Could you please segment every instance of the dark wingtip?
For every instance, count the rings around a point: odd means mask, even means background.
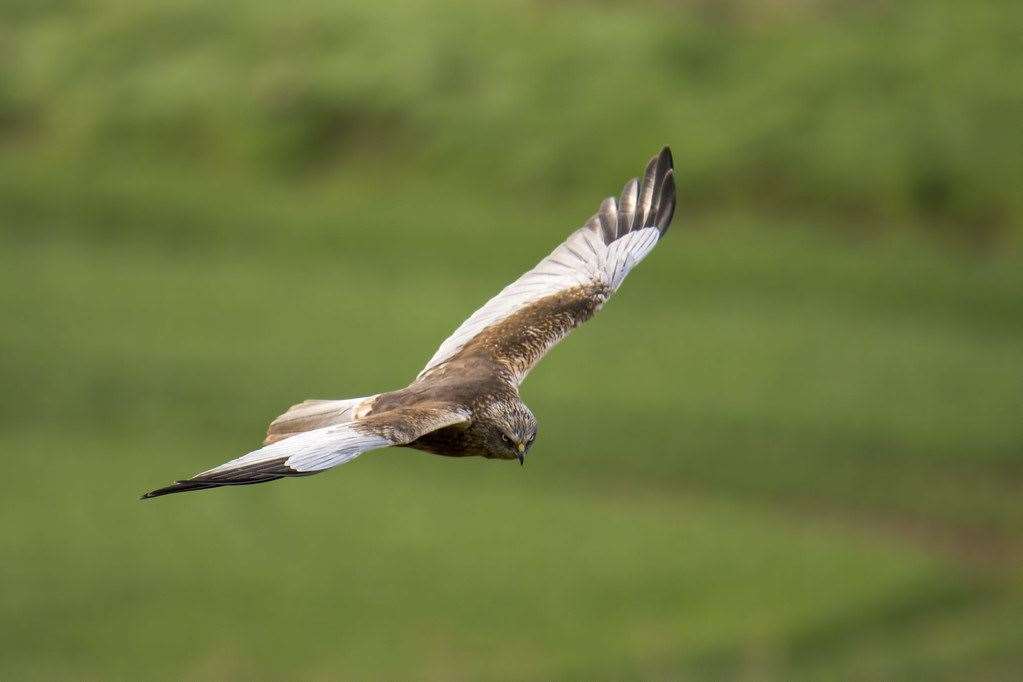
[[[665,174],[659,190],[658,207],[655,217],[654,224],[659,229],[662,236],[667,232],[671,224],[674,214],[676,203],[676,190],[673,169],[669,168]]]
[[[157,497],[162,497],[165,495],[172,495],[176,493],[187,493],[194,490],[209,490],[212,488],[220,488],[231,485],[245,485],[232,483],[227,484],[223,483],[211,483],[207,481],[194,481],[190,479],[182,481],[177,481],[165,488],[159,488],[156,490],[151,490],[140,498],[142,500],[147,500]],[[264,479],[252,483],[261,483],[268,479]]]
[[[180,480],[171,485],[147,492],[140,497],[140,500],[150,499],[170,494],[221,487],[220,484],[215,484],[205,483],[187,480]]]
[[[673,157],[670,146],[665,145],[661,150],[658,155],[659,159],[664,162],[665,169],[673,169]]]
[[[606,245],[633,231],[647,227],[656,227],[662,236],[666,233],[674,214],[675,206],[674,161],[670,146],[663,146],[660,151],[649,159],[641,176],[626,182],[617,203],[613,196],[605,200],[596,214],[584,226],[601,236]]]
[[[663,237],[670,226],[674,214],[675,202],[674,162],[670,147],[666,145],[649,162],[644,179],[644,185],[652,189],[649,204],[643,208],[645,217],[644,226],[656,226]]]
[[[288,466],[286,456],[228,470],[201,474],[191,479],[179,480],[172,485],[154,490],[144,494],[141,499],[146,499],[171,494],[196,490],[203,490],[227,486],[249,485],[272,481],[291,476],[306,476],[317,472],[300,472]]]

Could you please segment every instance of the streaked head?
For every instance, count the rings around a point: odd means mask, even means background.
[[[502,459],[517,459],[522,464],[537,435],[538,425],[532,412],[519,399],[497,402],[490,414],[490,436],[488,440],[489,456]]]

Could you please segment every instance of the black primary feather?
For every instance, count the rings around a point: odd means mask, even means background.
[[[197,475],[191,479],[178,481],[172,485],[149,492],[143,495],[141,499],[147,499],[169,494],[214,488],[231,485],[247,485],[267,482],[289,477],[309,475],[317,472],[298,472],[285,464],[287,458],[282,458],[277,459],[228,470]]]
[[[598,212],[585,225],[600,234],[607,245],[633,231],[648,227],[656,227],[662,235],[668,230],[674,213],[676,196],[673,169],[673,160],[670,148],[664,147],[659,154],[652,157],[646,166],[642,180],[635,178],[626,183],[618,200],[611,198],[605,199]]]

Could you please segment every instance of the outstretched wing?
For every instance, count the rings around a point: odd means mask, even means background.
[[[361,420],[314,429],[273,443],[175,484],[146,493],[142,499],[174,493],[232,485],[244,485],[266,482],[286,477],[311,475],[350,461],[369,450],[396,445],[405,445],[432,431],[468,421],[470,413],[459,406],[443,403],[428,403],[376,414]]]
[[[618,288],[630,270],[651,251],[670,226],[675,206],[675,190],[672,155],[666,147],[650,160],[641,181],[634,178],[625,184],[620,199],[608,198],[601,204],[599,212],[531,270],[509,285],[472,315],[447,338],[420,373],[421,378],[455,358],[483,354],[503,365],[519,383],[546,352],[578,325],[590,318]]]

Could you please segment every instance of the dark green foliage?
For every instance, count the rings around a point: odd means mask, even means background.
[[[974,242],[1017,238],[1023,210],[1018,189],[1023,180],[1023,59],[1016,28],[1023,20],[1017,2],[909,2],[852,6],[835,2],[785,3],[757,12],[736,2],[724,15],[677,8],[617,10],[597,5],[519,5],[431,4],[417,8],[380,8],[378,3],[207,3],[139,3],[109,0],[60,11],[11,10],[0,75],[0,134],[64,157],[123,155],[218,169],[249,169],[293,179],[374,156],[387,164],[420,157],[463,180],[509,183],[525,193],[606,182],[606,168],[629,173],[636,152],[671,140],[682,160],[680,190],[694,209],[729,202],[782,212],[828,211],[850,222],[917,223],[952,232]]]

